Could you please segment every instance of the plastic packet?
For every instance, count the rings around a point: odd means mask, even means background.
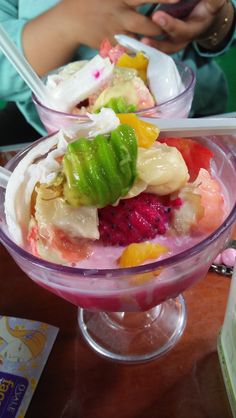
[[[45,323],[12,317],[0,316],[0,418],[23,418],[31,400],[42,372],[47,360],[58,332],[58,328]]]

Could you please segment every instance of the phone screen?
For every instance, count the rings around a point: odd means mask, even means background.
[[[174,17],[179,19],[183,19],[187,17],[200,0],[180,0],[178,3],[174,4],[152,4],[146,13],[146,16],[150,16],[155,12],[158,10],[163,11],[164,11]]]

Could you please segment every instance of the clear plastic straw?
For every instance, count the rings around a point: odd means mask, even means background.
[[[44,84],[27,61],[21,52],[17,48],[13,41],[9,37],[5,30],[3,28],[0,24],[0,48],[2,51],[13,65],[31,90],[35,94],[39,101],[46,105],[52,105],[53,100],[51,97],[50,93]]]

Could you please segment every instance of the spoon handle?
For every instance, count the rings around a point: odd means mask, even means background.
[[[7,186],[7,184],[11,174],[11,172],[5,168],[1,166],[0,167],[0,187],[6,188]]]
[[[48,102],[49,96],[48,92],[46,87],[30,65],[24,56],[18,49],[14,43],[10,38],[7,33],[3,28],[0,23],[0,48],[6,56],[29,87],[39,99],[42,103]]]
[[[157,119],[153,118],[151,122],[158,127],[161,131],[160,136],[163,137],[173,136],[182,137],[194,137],[211,135],[236,135],[236,118],[197,118],[175,119]],[[149,123],[151,118],[140,118]]]

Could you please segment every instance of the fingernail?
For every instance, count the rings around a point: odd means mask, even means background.
[[[159,17],[158,21],[157,19],[158,24],[162,27],[165,27],[167,22],[166,21],[163,17]]]
[[[166,22],[167,23],[165,18],[161,16],[156,16],[156,19],[155,16],[153,16],[153,21],[158,24],[159,24],[159,26],[164,27],[166,26]]]

